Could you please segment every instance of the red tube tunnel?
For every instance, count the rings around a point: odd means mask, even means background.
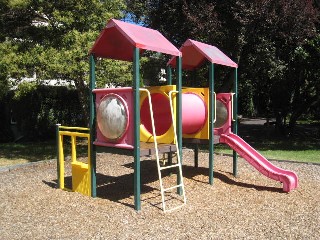
[[[133,125],[133,92],[132,88],[117,88],[115,89],[97,89],[93,91],[96,95],[97,127],[96,139],[93,144],[97,145],[133,149],[134,142]],[[209,92],[207,88],[188,88],[183,90],[182,99],[182,124],[183,138],[205,139],[209,139],[209,123],[208,119],[209,99]],[[158,143],[174,143],[174,138],[171,111],[170,107],[169,92],[175,90],[175,86],[162,86],[160,87],[150,87],[151,97],[153,108],[156,135]],[[231,128],[231,93],[222,93],[217,95],[216,107],[217,109],[217,115],[214,132],[215,135],[230,132]],[[151,117],[148,99],[146,93],[141,93],[140,112],[141,121],[140,128],[140,140],[143,142],[153,142]],[[176,111],[175,100],[175,94],[173,94],[173,110]]]
[[[184,138],[209,139],[209,123],[208,119],[209,99],[209,90],[206,88],[189,88],[183,89],[182,100],[182,130]],[[173,142],[173,131],[169,97],[168,96],[168,91],[160,91],[155,87],[150,89],[151,93],[151,99],[153,107],[154,119],[157,138],[158,142],[163,143],[169,143]],[[217,135],[231,131],[231,93],[218,93],[216,99],[216,119],[214,133]],[[153,141],[152,132],[152,127],[148,99],[146,98],[142,98],[140,111],[141,121],[141,138],[145,141]],[[175,112],[175,106],[173,106]]]

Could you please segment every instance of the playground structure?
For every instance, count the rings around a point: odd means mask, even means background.
[[[90,88],[92,92],[90,96],[90,136],[88,136],[89,150],[88,166],[82,166],[86,171],[74,169],[73,174],[77,175],[71,179],[81,186],[86,186],[85,195],[89,193],[96,198],[96,146],[132,150],[134,158],[134,205],[136,210],[141,210],[140,189],[140,156],[156,154],[163,208],[166,212],[165,197],[165,192],[176,188],[178,194],[183,196],[182,207],[186,202],[182,172],[182,141],[195,144],[195,165],[198,166],[198,144],[205,143],[209,144],[209,183],[213,184],[214,143],[226,143],[233,149],[233,174],[237,176],[237,152],[259,171],[266,176],[283,183],[283,191],[288,192],[297,187],[298,178],[295,173],[278,168],[272,164],[237,135],[237,105],[238,93],[237,64],[217,48],[213,46],[189,39],[178,50],[157,31],[139,26],[111,19],[96,41],[90,52]],[[97,57],[128,61],[133,61],[133,87],[101,89],[95,89],[95,62]],[[154,51],[173,56],[168,63],[167,86],[140,88],[139,57],[145,50]],[[209,68],[209,88],[182,88],[182,70],[192,71],[202,66],[207,61]],[[233,93],[214,93],[214,68],[215,64],[234,68],[234,84]],[[167,188],[163,188],[161,178],[161,171],[170,168],[178,168],[177,185]],[[63,176],[61,168],[63,162],[60,148],[59,157],[58,176],[60,189]],[[160,166],[159,159],[159,153],[168,153],[168,166]],[[171,70],[174,66],[176,70],[176,85],[172,85],[172,77]],[[177,163],[172,163],[172,152],[177,152]],[[62,140],[58,127],[59,145]],[[72,189],[76,191],[76,187]]]

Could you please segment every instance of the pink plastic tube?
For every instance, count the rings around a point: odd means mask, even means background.
[[[182,93],[182,130],[183,134],[191,134],[196,133],[202,129],[205,124],[207,117],[207,110],[205,102],[197,94],[193,93]],[[159,93],[151,94],[154,116],[156,132],[157,136],[161,135],[168,131],[172,123],[171,118],[170,105],[168,97]],[[145,127],[148,132],[152,133],[151,121],[150,118],[149,104],[147,98],[142,104],[140,110],[141,122]]]
[[[194,93],[183,93],[182,96],[182,130],[183,134],[193,134],[198,132],[202,129],[205,124],[207,117],[207,110],[205,102],[203,101],[201,97]]]

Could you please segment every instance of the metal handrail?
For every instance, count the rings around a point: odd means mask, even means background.
[[[235,93],[231,93],[231,109],[232,117],[232,121],[236,121],[234,118],[234,97]]]
[[[213,95],[214,93],[214,116],[213,123],[217,122],[216,121],[216,111],[217,107],[216,98],[216,94],[214,91]]]

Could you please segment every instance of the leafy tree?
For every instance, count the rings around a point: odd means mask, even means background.
[[[292,57],[292,63],[290,64],[292,67],[291,72],[288,73],[289,79],[293,82],[287,86],[291,86],[290,110],[291,114],[289,122],[289,130],[292,131],[298,118],[303,114],[313,113],[319,120],[319,116],[318,112],[320,107],[320,65],[319,61],[320,55],[320,33],[315,38],[309,41],[305,44],[297,48]]]
[[[6,43],[0,43],[0,99],[2,99],[6,94],[9,89],[9,84],[7,76],[8,76],[10,71],[15,71],[13,70],[17,67],[15,64],[17,58],[17,54],[15,53],[16,49],[13,45],[8,42],[4,42]]]
[[[262,114],[275,115],[278,111],[284,118],[289,117],[290,125],[294,125],[298,117],[303,113],[314,108],[314,104],[318,104],[314,94],[319,85],[318,71],[315,67],[318,55],[319,9],[319,1],[299,0],[290,1],[282,0],[256,0],[252,1],[238,0],[197,0],[150,1],[134,0],[127,0],[128,8],[134,15],[134,20],[143,20],[146,25],[159,30],[170,40],[179,47],[188,37],[217,46],[239,64],[240,104],[243,112],[249,115]],[[219,91],[229,91],[232,87],[232,75],[227,72],[222,72],[221,76],[223,84],[219,87]],[[302,103],[303,107],[299,108],[297,102]]]
[[[8,65],[1,72],[1,81],[4,82],[10,77],[18,79],[36,73],[39,81],[46,79],[53,79],[73,81],[77,90],[86,116],[88,117],[87,107],[88,103],[87,97],[88,89],[87,85],[89,68],[88,63],[88,53],[99,33],[105,25],[107,20],[111,18],[119,18],[123,15],[122,11],[125,7],[123,0],[79,0],[81,1],[71,0],[42,1],[36,0],[1,0],[0,12],[1,26],[0,35],[1,47],[4,48],[8,45],[12,46],[12,50],[4,56],[6,62],[15,62],[15,67]],[[105,61],[97,66],[98,74],[99,86],[103,86],[106,82],[111,82],[123,84],[131,78],[130,68],[127,63],[116,63],[109,61]],[[99,76],[105,74],[107,71],[110,78],[106,79]]]

